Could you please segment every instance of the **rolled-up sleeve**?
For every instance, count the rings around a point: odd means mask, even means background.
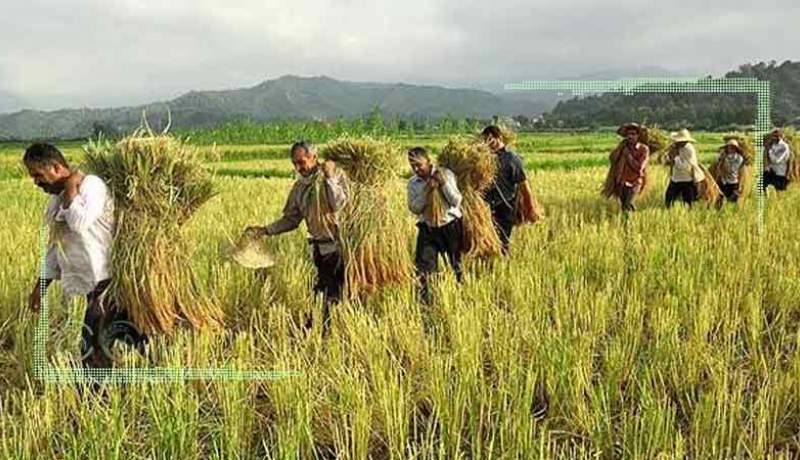
[[[462,200],[462,196],[458,187],[456,178],[453,172],[443,168],[442,173],[444,178],[444,182],[441,186],[441,190],[445,198],[450,205],[456,207],[460,206]]]
[[[68,208],[59,210],[59,214],[64,220],[72,231],[77,232],[85,231],[101,217],[109,197],[108,190],[104,183],[98,178],[87,177],[81,185],[79,194],[73,199]]]
[[[334,211],[338,211],[344,207],[349,197],[349,188],[345,174],[339,173],[332,177],[325,179],[326,191],[329,201]]]
[[[60,267],[58,263],[57,254],[57,248],[56,244],[52,243],[48,245],[48,247],[45,256],[45,261],[43,269],[43,279],[60,279],[61,273]]]
[[[416,177],[414,177],[409,182],[407,186],[407,202],[409,210],[415,215],[419,215],[423,213],[427,203],[425,193],[425,187],[423,182]]]
[[[290,194],[284,207],[282,217],[267,226],[266,231],[268,235],[276,235],[290,231],[295,229],[299,226],[303,219],[303,215],[298,202],[298,196],[299,192],[297,183],[290,192]]]

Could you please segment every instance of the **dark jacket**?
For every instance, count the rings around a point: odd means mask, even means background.
[[[514,207],[519,184],[526,180],[524,166],[520,157],[515,153],[505,148],[496,154],[497,168],[493,185],[484,193],[484,199],[492,209],[502,206]]]

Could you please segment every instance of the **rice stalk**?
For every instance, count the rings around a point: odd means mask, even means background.
[[[495,230],[490,208],[483,198],[483,193],[493,184],[496,167],[496,162],[488,146],[482,142],[478,142],[461,137],[454,137],[449,139],[438,157],[438,161],[441,166],[450,169],[456,176],[459,189],[462,194],[462,204],[464,235],[464,250],[469,257],[476,258],[489,258],[497,256],[502,253],[502,246]]]
[[[410,282],[412,274],[411,265],[406,249],[406,237],[402,223],[390,205],[390,181],[397,179],[397,172],[400,168],[402,156],[399,149],[389,139],[353,138],[345,136],[329,143],[321,150],[321,157],[334,162],[345,171],[351,182],[350,196],[339,217],[339,238],[345,263],[347,297],[356,298],[373,293],[379,288],[388,285]]]
[[[190,249],[183,232],[183,226],[196,211],[214,195],[211,179],[197,158],[194,150],[184,143],[166,134],[159,135],[140,130],[114,144],[101,139],[90,143],[85,147],[87,168],[107,182],[114,199],[116,223],[111,256],[112,278],[110,292],[117,305],[128,310],[134,323],[145,333],[171,335],[177,325],[185,324],[196,329],[217,328],[222,325],[222,312],[216,305],[201,296],[191,264],[186,263]]]

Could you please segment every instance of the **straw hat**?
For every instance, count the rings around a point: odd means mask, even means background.
[[[220,253],[224,257],[232,260],[244,267],[253,269],[266,268],[274,266],[275,262],[273,258],[268,252],[263,238],[259,237],[254,237],[244,234],[234,243],[223,241],[220,245]]]
[[[673,132],[670,136],[673,142],[687,142],[696,143],[696,141],[691,135],[688,129],[685,128],[677,132]]]
[[[741,146],[737,140],[735,139],[728,139],[723,147],[724,150],[727,146],[731,146],[735,148],[738,152],[738,153],[743,154],[743,150]]]
[[[639,142],[643,143],[647,143],[648,135],[648,130],[646,126],[638,124],[639,123],[630,122],[622,125],[618,128],[617,133],[620,136],[625,137],[627,130],[633,129],[637,131],[639,135]]]

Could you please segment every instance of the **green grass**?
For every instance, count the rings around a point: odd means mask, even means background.
[[[187,229],[195,250],[186,260],[195,266],[203,294],[215,297],[226,313],[228,328],[223,337],[178,335],[171,343],[155,343],[155,364],[169,366],[229,365],[247,369],[294,369],[303,376],[269,383],[143,384],[108,388],[106,398],[82,397],[72,385],[44,385],[32,378],[31,347],[35,317],[24,310],[25,299],[36,274],[38,225],[45,197],[27,179],[0,180],[0,332],[0,458],[580,458],[796,458],[800,453],[800,247],[794,226],[800,217],[800,187],[767,198],[765,235],[757,237],[755,200],[749,196],[738,209],[663,209],[666,170],[655,167],[653,187],[639,203],[640,211],[627,221],[620,216],[617,204],[599,198],[607,152],[573,153],[582,141],[557,135],[529,140],[534,148],[522,148],[536,192],[548,213],[540,225],[515,230],[511,257],[489,266],[468,265],[466,282],[459,287],[448,272],[435,282],[435,305],[420,309],[409,286],[387,290],[364,304],[342,304],[334,310],[331,335],[323,339],[318,325],[306,336],[299,327],[308,312],[318,317],[322,307],[309,296],[313,272],[302,230],[271,240],[279,264],[264,277],[221,261],[217,243],[248,226],[277,218],[291,182],[289,161],[281,158],[242,158],[226,168],[274,174],[275,178],[228,177],[224,160],[208,163],[217,170],[218,195],[194,217]],[[51,293],[51,332],[47,356],[58,364],[75,361],[83,303],[64,304],[56,286]],[[414,246],[414,221],[404,210],[404,182],[396,181],[392,187],[397,212],[403,214],[409,257]],[[538,143],[565,149],[560,153],[538,153]],[[132,354],[123,365],[148,365]],[[614,136],[597,135],[598,141],[613,142]],[[715,144],[712,134],[700,142]]]

